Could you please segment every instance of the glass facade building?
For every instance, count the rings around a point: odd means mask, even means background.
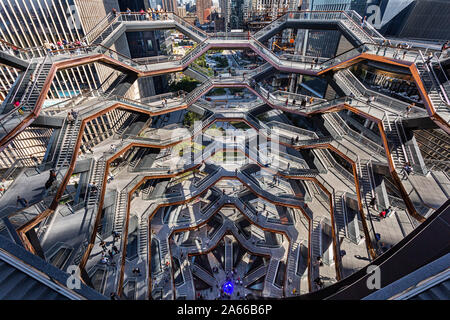
[[[26,48],[40,46],[46,41],[53,43],[64,40],[70,42],[82,39],[85,34],[81,17],[77,5],[74,0],[2,0],[0,4],[0,38],[17,46]],[[94,65],[85,65],[61,71],[56,74],[48,97],[53,99],[64,98],[70,98],[79,94],[84,90],[93,90],[98,86],[99,80]],[[0,70],[0,90],[3,98],[18,74],[14,69],[3,67]]]

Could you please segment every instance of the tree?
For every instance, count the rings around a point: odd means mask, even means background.
[[[196,80],[189,77],[183,77],[180,81],[174,82],[172,82],[169,86],[169,91],[174,92],[178,91],[183,90],[187,92],[190,92],[195,89],[200,82]]]

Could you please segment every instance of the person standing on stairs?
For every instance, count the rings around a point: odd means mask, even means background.
[[[370,201],[369,206],[373,208],[372,209],[376,210],[375,209],[376,201],[376,196],[374,196]]]
[[[28,203],[28,201],[26,199],[19,196],[17,196],[17,198],[16,203],[18,207],[19,205],[20,204],[23,208],[27,207]]]
[[[74,121],[74,117],[72,115],[70,111],[67,113],[67,121],[69,122],[73,122]]]
[[[405,116],[408,117],[410,112],[411,112],[411,110],[414,106],[415,108],[415,104],[414,102],[412,103],[406,107],[406,109]]]
[[[75,121],[78,115],[78,113],[72,109],[71,108],[71,112],[70,110],[72,117],[73,115],[73,117]]]
[[[430,51],[426,60],[426,64],[430,64],[432,59],[433,59],[433,53],[431,52]]]
[[[49,189],[52,185],[53,183],[56,179],[56,174],[54,170],[50,170],[50,175],[48,179],[45,184],[45,189]]]

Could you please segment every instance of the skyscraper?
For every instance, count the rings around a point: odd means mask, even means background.
[[[211,12],[212,0],[196,0],[196,11],[199,22],[201,24],[206,23],[204,22],[209,22],[210,18],[209,17]]]
[[[117,0],[110,1],[98,0],[87,1],[81,0],[55,0],[51,1],[31,0],[5,0],[0,2],[0,22],[3,26],[0,30],[0,38],[17,46],[26,48],[40,46],[46,41],[53,43],[64,40],[71,42],[82,39],[98,22],[99,17],[105,17],[113,7],[120,8]],[[112,72],[105,67],[95,63],[60,71],[56,75],[49,92],[49,98],[56,99],[70,98],[79,94],[83,91],[90,91],[97,88]],[[3,99],[10,86],[17,76],[17,72],[11,68],[1,67],[0,72],[0,98]],[[129,55],[129,51],[124,36],[112,48],[117,51]]]

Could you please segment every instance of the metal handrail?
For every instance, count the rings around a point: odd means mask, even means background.
[[[430,79],[431,81],[431,88],[428,89],[424,86],[426,93],[430,93],[430,91],[434,89],[437,92],[441,99],[441,104],[437,106],[433,105],[433,103],[430,98],[430,101],[436,112],[438,108],[444,104],[447,109],[448,105],[442,100],[442,92],[440,87],[436,84],[436,80],[437,80],[431,69],[431,72],[424,56],[421,51],[419,51],[421,59],[422,59],[423,67],[426,73]]]

